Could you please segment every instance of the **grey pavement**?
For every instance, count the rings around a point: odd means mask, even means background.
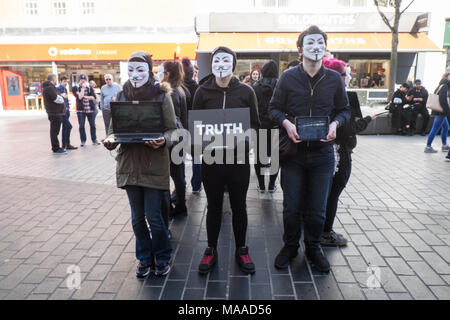
[[[172,272],[165,278],[149,277],[142,282],[135,277],[136,260],[134,253],[135,242],[130,221],[130,210],[125,192],[115,187],[115,153],[91,144],[62,156],[51,154],[48,121],[43,113],[16,114],[0,112],[0,200],[0,299],[270,299],[450,299],[450,163],[444,160],[444,153],[423,154],[426,137],[376,136],[360,136],[353,157],[353,172],[349,184],[343,193],[334,229],[349,238],[349,245],[344,248],[324,248],[333,270],[328,274],[320,274],[309,265],[301,252],[286,271],[273,268],[273,259],[282,245],[282,194],[280,190],[272,196],[257,194],[253,171],[248,198],[249,221],[247,238],[251,256],[256,265],[256,273],[250,276],[240,272],[234,260],[233,238],[229,206],[225,205],[218,250],[220,262],[208,276],[200,276],[197,270],[206,242],[206,198],[204,192],[199,196],[192,195],[188,186],[187,199],[190,216],[173,220],[170,226],[174,251]],[[72,114],[72,144],[79,146],[77,118]],[[104,138],[103,121],[100,114],[97,118],[98,138]],[[191,165],[187,160],[187,181],[191,175]],[[440,138],[436,137],[434,148],[440,147]],[[79,278],[80,288],[75,288]],[[68,272],[80,270],[80,274]]]

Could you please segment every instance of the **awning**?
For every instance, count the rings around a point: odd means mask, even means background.
[[[57,43],[51,43],[47,44],[0,44],[0,61],[75,61],[98,60],[128,60],[131,54],[137,51],[145,51],[152,54],[152,60],[167,60],[174,59],[175,56],[180,58],[186,56],[191,59],[195,59],[195,53],[196,43],[93,43],[86,43],[82,44],[72,43],[65,44]]]
[[[296,44],[299,33],[201,33],[197,53],[210,52],[215,48],[219,46],[226,46],[238,52],[293,52],[297,51]],[[327,33],[328,37],[327,47],[330,52],[391,52],[391,33]],[[426,34],[422,33],[415,34],[405,33],[399,33],[399,39],[398,52],[408,52],[441,51],[443,50],[430,40]]]

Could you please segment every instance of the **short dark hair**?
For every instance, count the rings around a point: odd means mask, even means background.
[[[414,82],[414,84],[421,84],[421,80],[420,79],[416,79]]]
[[[294,67],[298,66],[300,63],[300,61],[296,59],[297,60],[293,60],[288,63],[287,68]]]
[[[62,76],[60,79],[60,81],[64,81],[69,79],[65,76]]]
[[[309,27],[300,34],[297,41],[297,47],[302,49],[303,47],[303,40],[305,36],[313,34],[321,34],[323,37],[325,41],[325,46],[327,43],[327,34],[318,27],[314,25],[313,25]]]
[[[57,78],[56,74],[48,74],[47,79],[48,81],[52,81],[52,80]]]
[[[410,89],[410,85],[407,83],[403,83],[401,86],[407,89]]]

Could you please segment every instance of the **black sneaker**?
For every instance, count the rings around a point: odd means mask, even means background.
[[[248,252],[248,248],[246,245],[245,247],[241,247],[236,250],[235,255],[237,263],[242,271],[245,273],[253,274],[255,272],[255,268],[254,264],[251,259]]]
[[[317,270],[321,272],[328,273],[330,270],[330,265],[327,259],[319,248],[314,248],[316,249],[307,249],[305,250],[305,254],[308,260]]]
[[[150,273],[152,265],[144,265],[140,263],[138,264],[136,271],[136,277],[139,278],[145,278]]]
[[[342,236],[342,235],[335,232],[335,231],[332,230],[328,233],[323,233],[322,237],[321,246],[334,246],[332,247],[339,246],[346,246],[347,244],[347,239]]]
[[[67,150],[75,150],[79,148],[77,147],[76,147],[70,144],[69,143],[66,147]]]
[[[278,255],[276,256],[275,263],[274,262],[275,267],[279,269],[283,269],[287,268],[291,260],[295,258],[298,254],[298,249],[297,247],[287,246],[285,245],[280,251]]]
[[[199,266],[199,273],[202,274],[206,274],[210,272],[212,268],[217,262],[217,250],[213,248],[209,247],[208,246],[205,251],[201,262]]]
[[[53,151],[53,154],[58,155],[62,155],[67,154],[67,151],[65,149],[61,148],[55,151]]]
[[[164,276],[168,274],[170,272],[171,268],[169,263],[162,263],[160,264],[156,264],[155,271],[156,272],[154,272],[156,276]]]
[[[265,186],[263,185],[257,185],[257,191],[262,194],[265,193]]]
[[[81,142],[80,146],[83,147],[85,146],[86,142]]]
[[[273,194],[274,193],[276,192],[277,188],[277,186],[276,185],[270,186],[272,185],[269,185],[268,190],[268,192]]]

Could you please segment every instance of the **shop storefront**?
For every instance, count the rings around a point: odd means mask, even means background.
[[[328,49],[332,55],[349,63],[353,77],[350,87],[361,92],[367,103],[371,100],[381,100],[387,97],[387,92],[390,66],[391,34],[383,24],[378,13],[322,14],[242,13],[237,14],[221,13],[213,13],[206,17],[197,17],[198,22],[199,42],[197,53],[197,61],[200,68],[200,78],[208,74],[209,67],[210,52],[219,45],[228,46],[237,52],[238,62],[236,69],[236,75],[249,74],[254,68],[259,68],[271,58],[279,64],[280,73],[285,70],[289,62],[298,58],[296,42],[300,31],[312,24],[316,24],[328,34]],[[414,13],[404,13],[400,27],[398,52],[397,84],[416,78],[416,68],[418,53],[442,50],[430,40],[425,32],[418,32],[426,30],[428,14]]]
[[[109,43],[107,44],[36,44],[24,45],[20,44],[0,45],[0,76],[1,98],[0,109],[9,110],[43,109],[42,96],[42,85],[49,73],[56,73],[59,77],[66,76],[69,80],[70,89],[78,80],[81,74],[87,74],[90,80],[94,80],[99,88],[104,85],[104,74],[112,74],[116,83],[124,83],[127,79],[126,61],[134,51],[146,51],[151,53],[156,66],[163,61],[187,56],[194,61],[196,43],[133,43],[129,44],[123,43],[115,44]]]

